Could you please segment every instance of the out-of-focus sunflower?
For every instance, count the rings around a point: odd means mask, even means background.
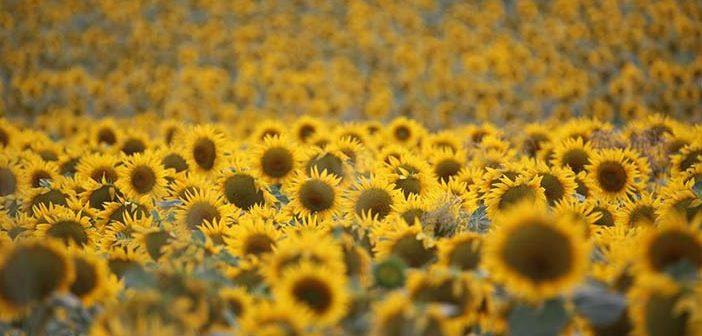
[[[163,224],[159,226],[142,227],[140,226],[135,227],[135,231],[132,236],[134,240],[140,248],[144,249],[151,259],[157,262],[164,253],[164,248],[179,239],[189,238],[189,234],[183,226],[167,224]]]
[[[696,164],[702,162],[702,144],[698,143],[693,143],[682,148],[679,153],[672,156],[671,161],[670,167],[672,176],[675,177],[691,168]]]
[[[284,302],[292,307],[307,311],[312,316],[311,323],[320,326],[328,326],[335,325],[347,312],[348,293],[346,287],[347,280],[344,273],[337,273],[332,269],[307,262],[303,262],[284,271],[280,280],[273,284],[273,293],[276,300]]]
[[[292,134],[297,141],[301,143],[307,143],[311,139],[313,135],[324,130],[325,124],[322,120],[317,118],[305,115],[297,119],[294,124],[292,130]]]
[[[117,170],[119,178],[115,184],[127,199],[137,201],[141,203],[148,203],[155,199],[159,199],[167,193],[166,186],[167,188],[166,172],[156,156],[149,152],[145,153],[137,153],[125,159],[123,163]]]
[[[107,251],[116,248],[138,247],[140,242],[135,240],[134,233],[153,226],[153,221],[151,217],[138,213],[130,214],[130,212],[124,212],[122,221],[113,221],[101,228],[99,234],[99,245],[101,249]]]
[[[27,312],[31,305],[49,298],[54,292],[67,290],[75,276],[73,264],[60,244],[50,240],[39,241],[33,240],[26,240],[22,242],[0,247],[0,314],[2,318],[10,320]]]
[[[241,322],[241,329],[246,335],[257,336],[284,335],[284,334],[293,335],[304,335],[306,326],[311,317],[306,311],[302,310],[286,305],[282,302],[277,302],[263,301],[249,307],[251,308]]]
[[[168,174],[168,178],[173,179],[172,175],[186,172],[190,169],[188,163],[186,159],[186,155],[181,145],[175,145],[165,148],[161,148],[154,151],[154,155],[158,157],[163,168],[170,171]]]
[[[218,187],[228,202],[243,210],[249,210],[256,205],[261,206],[268,204],[273,204],[274,198],[268,191],[260,176],[256,171],[251,170],[239,165],[232,165],[233,168],[223,170],[219,176],[217,182]]]
[[[386,138],[391,141],[408,147],[415,146],[425,137],[426,131],[417,121],[403,117],[399,117],[394,119],[387,127],[387,131]]]
[[[90,143],[92,147],[99,149],[107,148],[111,148],[121,142],[123,135],[122,127],[113,119],[109,118],[104,118],[97,122],[91,129]]]
[[[115,294],[118,286],[110,275],[106,261],[94,250],[90,248],[77,249],[73,248],[70,254],[75,270],[75,277],[68,288],[71,293],[80,299],[84,305],[90,306],[98,302],[103,302],[111,296]]]
[[[223,309],[230,312],[233,316],[236,322],[240,323],[247,318],[248,314],[255,309],[255,299],[244,287],[229,287],[228,288],[224,288],[219,291],[218,295],[223,305]]]
[[[411,301],[403,291],[395,291],[386,295],[383,300],[376,301],[372,307],[372,327],[370,335],[379,336],[387,335],[388,336],[399,336],[406,335],[415,329],[413,325],[413,319],[418,312]]]
[[[20,184],[23,189],[37,188],[48,185],[49,183],[54,182],[60,177],[58,165],[54,162],[49,162],[43,161],[40,157],[33,155],[29,155],[22,161],[21,166]]]
[[[465,165],[465,157],[464,153],[460,152],[455,153],[449,150],[439,150],[431,155],[429,159],[432,165],[432,169],[435,177],[439,182],[447,182],[452,178],[458,175],[458,174]]]
[[[496,229],[486,238],[483,256],[483,265],[497,281],[504,283],[511,292],[530,300],[538,300],[551,297],[569,290],[584,277],[588,266],[589,248],[578,228],[567,220],[554,218],[543,206],[536,206],[532,203],[526,202],[517,205],[494,220]]]
[[[260,258],[274,250],[277,241],[281,238],[281,234],[271,222],[259,218],[251,215],[244,215],[239,219],[238,223],[232,226],[224,240],[230,252],[235,256]]]
[[[340,179],[340,182],[345,185],[350,183],[353,169],[347,161],[349,158],[342,152],[329,146],[328,146],[323,149],[311,149],[305,153],[302,159],[305,171],[309,175],[316,171],[321,173],[325,171],[329,174]]]
[[[224,135],[217,129],[211,126],[201,125],[195,127],[189,131],[185,139],[184,153],[190,172],[198,174],[209,175],[213,174],[219,171],[225,162],[226,144]]]
[[[693,190],[694,185],[694,181],[683,182],[682,179],[675,178],[659,191],[659,198],[662,202],[657,215],[661,217],[671,214],[684,214],[689,221],[702,213],[702,201]]]
[[[150,215],[151,206],[147,204],[143,204],[130,201],[126,201],[118,198],[116,201],[106,203],[103,210],[98,213],[95,217],[95,222],[94,224],[96,228],[101,229],[114,222],[118,222],[125,223],[125,215],[139,218]]]
[[[146,150],[150,148],[151,144],[149,136],[145,133],[141,131],[137,130],[130,130],[125,132],[125,134],[122,139],[118,146],[121,153],[127,156],[145,152]]]
[[[637,259],[640,266],[643,271],[655,274],[663,274],[671,267],[679,263],[685,262],[696,268],[699,272],[702,268],[702,233],[699,231],[701,226],[699,220],[696,220],[691,223],[683,216],[674,214],[661,218],[656,227],[650,227],[640,236],[639,245],[640,256]]]
[[[267,137],[280,137],[286,135],[288,127],[281,121],[277,120],[267,119],[260,123],[256,124],[255,128],[251,134],[250,138],[252,143],[257,143],[263,141]]]
[[[396,216],[393,216],[393,224],[389,224],[376,227],[373,231],[372,236],[375,243],[374,249],[376,258],[382,259],[393,255],[402,259],[409,267],[418,268],[428,264],[434,260],[436,252],[435,242],[422,231],[422,227],[417,225],[408,225],[401,221],[395,220]]]
[[[657,277],[641,277],[637,282],[629,293],[628,298],[631,305],[629,309],[630,315],[634,325],[634,329],[632,335],[640,336],[649,335],[689,335],[688,331],[691,329],[688,319],[690,315],[678,306],[682,296],[682,290],[679,285],[668,279]]]
[[[389,163],[384,168],[385,172],[381,174],[388,177],[394,185],[394,188],[401,191],[406,199],[412,195],[420,197],[428,195],[435,191],[438,186],[437,182],[433,177],[431,167],[422,160],[417,157],[411,155],[407,155],[398,160],[393,157],[389,157]]]
[[[299,168],[300,162],[300,156],[298,147],[292,145],[287,138],[275,137],[267,137],[253,149],[249,157],[251,161],[251,166],[259,171],[261,176],[268,182],[274,184],[283,184],[293,177],[295,170]]]
[[[108,256],[106,257],[107,265],[111,273],[121,279],[130,272],[140,272],[144,270],[144,265],[148,260],[148,256],[144,250],[130,246],[131,247],[117,248],[108,251]]]
[[[64,180],[57,183],[53,183],[49,186],[42,186],[42,187],[26,189],[22,191],[21,199],[24,201],[22,205],[24,211],[30,216],[34,214],[34,209],[42,205],[49,207],[51,204],[69,207],[69,205],[75,204],[76,197],[75,192],[72,188],[72,184],[68,180]]]
[[[548,204],[552,206],[561,201],[568,202],[574,199],[574,197],[577,187],[575,180],[575,175],[572,170],[556,166],[549,167],[544,164],[537,164],[534,170],[536,175],[541,177],[540,186],[543,188]]]
[[[342,274],[346,272],[345,268],[342,249],[339,242],[332,238],[327,232],[321,231],[307,231],[294,235],[290,235],[285,239],[279,240],[276,244],[274,251],[266,256],[262,261],[262,272],[266,280],[270,283],[278,281],[282,276],[285,270],[302,262],[311,262],[332,270],[337,273]]]
[[[438,264],[447,267],[452,267],[464,271],[473,271],[477,270],[481,260],[483,241],[482,235],[472,232],[462,232],[452,237],[443,239],[438,241]]]
[[[657,221],[659,209],[661,203],[659,198],[651,192],[640,192],[636,200],[627,199],[623,202],[619,216],[620,224],[630,227],[640,226],[648,226],[652,225]]]
[[[636,166],[625,158],[620,150],[612,149],[596,151],[591,157],[590,165],[585,166],[588,172],[587,181],[588,186],[599,199],[604,200],[623,200],[641,190],[642,186]]]
[[[20,181],[21,179],[19,167],[14,157],[4,153],[0,155],[0,202],[7,200],[11,200],[18,195],[21,187]]]

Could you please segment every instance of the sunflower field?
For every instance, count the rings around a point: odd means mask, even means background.
[[[702,335],[702,1],[693,0],[0,0],[0,335],[139,335],[352,335],[405,336]]]

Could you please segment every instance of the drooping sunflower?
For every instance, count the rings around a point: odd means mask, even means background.
[[[298,174],[289,187],[290,191],[289,193],[291,200],[290,205],[295,215],[306,216],[314,215],[322,219],[330,218],[339,212],[341,197],[339,187],[340,179],[332,175],[326,171],[320,173],[314,168],[311,174]]]
[[[114,183],[118,180],[119,176],[116,168],[120,162],[117,156],[97,153],[93,154],[89,154],[82,157],[77,164],[76,169],[76,180],[86,180],[90,179],[98,183]]]
[[[312,316],[311,322],[316,325],[321,326],[335,325],[347,312],[348,293],[346,287],[347,280],[344,273],[337,273],[331,269],[308,262],[303,262],[284,271],[280,280],[273,284],[273,293],[276,299],[287,304],[292,307],[306,311]]]
[[[569,290],[582,279],[587,271],[589,254],[589,248],[577,226],[563,218],[557,219],[547,212],[543,205],[537,206],[529,202],[523,202],[503,213],[494,221],[496,229],[486,237],[482,261],[484,266],[498,282],[504,283],[511,292],[530,300],[538,300],[551,297]]]
[[[599,151],[594,152],[591,158],[590,164],[586,166],[588,172],[587,181],[588,186],[599,199],[606,200],[622,200],[634,194],[643,188],[640,178],[640,174],[635,165],[624,157],[621,150],[613,149],[604,149]]]
[[[702,232],[700,232],[700,220],[694,220],[691,224],[683,215],[675,214],[671,214],[659,220],[657,227],[650,227],[640,235],[639,246],[640,255],[637,259],[640,267],[644,272],[655,274],[663,274],[671,267],[684,262],[689,264],[698,270],[702,270]]]
[[[402,196],[398,190],[395,190],[385,176],[372,176],[369,178],[361,178],[348,192],[345,206],[344,207],[349,214],[358,218],[365,222],[371,221],[383,221],[388,215],[392,213],[392,208]]]
[[[149,203],[154,199],[158,199],[167,193],[167,185],[166,172],[155,155],[148,153],[137,153],[125,159],[122,165],[117,168],[119,179],[115,184],[124,195],[128,199],[137,201],[141,203]]]
[[[211,126],[203,125],[199,125],[189,131],[185,139],[184,153],[190,172],[205,175],[210,175],[219,171],[225,161],[226,148],[224,135],[217,129]]]
[[[274,249],[278,240],[281,238],[281,233],[271,222],[249,214],[241,217],[236,225],[229,230],[229,235],[224,240],[231,254],[238,257],[251,257],[260,258],[267,254],[271,253]]]
[[[283,184],[288,180],[293,177],[295,170],[299,168],[300,158],[299,151],[296,146],[293,146],[287,138],[277,137],[266,137],[263,142],[256,145],[249,156],[251,161],[251,167],[259,171],[260,175],[269,183],[274,184]]]
[[[464,271],[472,271],[477,270],[480,264],[482,252],[483,240],[482,236],[473,232],[462,232],[452,237],[439,240],[438,245],[438,264],[447,267],[452,267]]]
[[[593,149],[589,143],[584,141],[579,137],[575,139],[569,138],[557,143],[553,150],[551,161],[551,165],[562,167],[568,167],[573,170],[573,172],[577,174],[585,170],[585,166],[590,163],[590,158],[593,153]]]
[[[535,176],[531,178],[527,176],[519,176],[514,181],[504,176],[485,196],[484,201],[487,207],[487,211],[491,218],[495,218],[499,213],[507,210],[517,204],[524,202],[529,202],[535,204],[547,203],[547,201],[544,190],[541,186],[541,176]]]
[[[231,205],[225,204],[223,197],[214,193],[208,189],[204,189],[191,193],[187,193],[183,204],[179,206],[176,215],[177,221],[186,227],[192,230],[206,222],[225,219],[231,215],[233,210]]]
[[[34,240],[26,240],[19,243],[0,246],[0,316],[7,321],[26,313],[32,304],[45,300],[55,292],[67,290],[75,275],[73,265],[61,244],[51,240],[38,241]]]
[[[79,246],[92,246],[97,239],[96,233],[90,221],[89,217],[85,216],[80,212],[76,212],[63,206],[57,206],[51,205],[47,207],[40,205],[35,211],[34,216],[37,220],[35,226],[35,235],[42,238],[47,237],[58,239],[69,245],[75,244]]]
[[[422,227],[417,225],[407,225],[403,221],[393,220],[391,224],[384,225],[376,227],[372,233],[372,238],[374,242],[374,247],[375,257],[379,259],[395,256],[403,260],[408,267],[418,268],[433,262],[436,256],[436,251],[435,242],[423,232]]]

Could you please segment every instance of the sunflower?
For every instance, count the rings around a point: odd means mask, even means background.
[[[372,312],[371,316],[373,321],[370,335],[379,336],[400,336],[409,334],[414,330],[413,319],[418,313],[412,302],[403,291],[395,291],[388,294],[381,300],[375,302],[372,307]]]
[[[277,241],[273,252],[264,257],[262,261],[262,274],[269,283],[274,283],[280,280],[286,270],[302,262],[311,262],[332,270],[337,273],[344,274],[346,271],[344,263],[343,251],[339,242],[324,231],[302,231],[295,235],[289,235],[284,239]]]
[[[370,168],[372,161],[368,148],[363,145],[359,142],[349,137],[336,139],[325,148],[328,151],[333,153],[335,152],[342,153],[345,158],[345,161],[352,170],[358,171],[365,171]]]
[[[186,171],[186,174],[177,175],[168,187],[169,191],[168,192],[170,198],[176,198],[184,201],[187,197],[188,194],[192,194],[207,189],[207,187],[212,182],[201,174],[192,174]]]
[[[233,168],[234,164],[229,164],[232,168],[222,170],[217,180],[217,185],[227,201],[242,210],[249,210],[255,206],[263,206],[266,204],[271,204],[275,202],[274,198],[267,189],[267,185],[263,181],[256,171],[246,169],[241,167]]]
[[[18,132],[14,126],[4,118],[0,118],[0,147],[4,150],[8,150],[6,149],[12,148],[15,142],[16,133]]]
[[[0,203],[3,200],[10,200],[17,196],[21,187],[20,183],[21,177],[21,173],[14,157],[4,153],[0,155]]]
[[[504,283],[511,292],[530,300],[537,300],[550,297],[569,290],[572,286],[581,281],[587,270],[589,253],[588,245],[583,239],[581,232],[569,221],[563,218],[557,219],[547,212],[543,205],[537,206],[529,202],[523,202],[515,206],[495,219],[496,228],[485,240],[483,265],[498,282]]]
[[[478,305],[481,301],[481,297],[472,289],[471,283],[477,281],[467,274],[463,273],[456,273],[444,268],[438,267],[434,267],[428,270],[414,270],[410,272],[405,288],[411,300],[421,304],[440,305],[451,308],[443,310],[442,317],[466,323],[473,323],[477,318],[476,314],[478,309]]]
[[[175,119],[168,119],[159,123],[159,128],[161,139],[165,145],[170,146],[179,143],[184,139],[186,126],[182,122]]]
[[[17,217],[11,218],[4,209],[0,205],[0,232],[4,233],[6,238],[10,241],[19,241],[31,237],[34,232],[35,219],[25,213],[19,213]]]
[[[443,239],[438,241],[438,264],[447,267],[452,267],[464,271],[473,271],[477,270],[481,260],[483,241],[482,236],[473,232],[462,232],[452,237]]]
[[[424,199],[415,195],[412,195],[408,198],[399,200],[393,207],[393,211],[399,215],[406,224],[413,225],[416,223],[421,223],[423,217],[429,212],[431,205],[427,199]]]
[[[221,289],[218,293],[219,300],[221,300],[224,309],[228,310],[234,317],[237,322],[240,323],[246,319],[247,317],[256,307],[254,299],[250,293],[245,288],[239,287],[230,287]]]
[[[289,186],[290,190],[289,194],[291,199],[290,205],[295,215],[306,216],[314,215],[322,219],[329,218],[338,213],[340,198],[339,186],[340,180],[327,172],[326,170],[320,173],[314,168],[312,173],[308,175],[299,173]]]
[[[68,245],[76,244],[79,246],[91,246],[96,241],[97,237],[89,217],[84,216],[81,212],[76,212],[63,206],[56,206],[52,205],[48,206],[41,205],[35,209],[34,216],[37,220],[35,227],[35,235],[38,237],[48,237],[57,239],[62,241]]]
[[[255,168],[267,182],[274,184],[282,184],[294,176],[294,171],[298,168],[300,159],[297,147],[292,145],[287,138],[275,137],[267,137],[260,143],[253,148],[250,156],[251,166]]]
[[[304,115],[299,118],[298,117],[292,127],[292,133],[297,141],[301,143],[307,143],[311,139],[313,135],[323,130],[326,124],[321,120],[317,118]]]
[[[631,305],[629,309],[634,328],[632,335],[640,336],[649,335],[688,335],[691,328],[688,320],[690,312],[686,312],[679,307],[682,297],[682,288],[668,279],[656,277],[641,277],[627,296]]]
[[[110,272],[120,279],[130,272],[138,272],[143,271],[145,262],[148,261],[148,256],[143,250],[132,247],[127,247],[123,248],[117,248],[110,250],[106,259]]]
[[[125,159],[124,164],[117,168],[119,179],[115,184],[119,189],[128,199],[137,201],[141,203],[149,203],[154,199],[158,199],[167,193],[167,189],[166,172],[160,163],[157,157],[151,153],[137,153]]]
[[[388,177],[394,185],[395,189],[400,190],[406,199],[412,195],[422,197],[434,192],[439,185],[433,177],[431,167],[422,160],[416,157],[410,155],[406,155],[400,160],[393,157],[389,158],[389,163],[384,168],[381,174]]]
[[[162,223],[159,227],[154,226],[146,227],[138,226],[134,227],[133,239],[140,248],[144,249],[151,259],[157,262],[164,253],[163,251],[164,247],[168,246],[178,239],[182,239],[189,236],[186,229],[181,226]]]
[[[656,222],[661,203],[660,199],[650,192],[642,192],[637,195],[637,199],[626,199],[622,204],[620,212],[621,216],[619,216],[620,224],[629,227],[633,227],[641,225],[646,226],[652,225]]]
[[[556,166],[549,167],[542,163],[536,165],[535,172],[536,175],[541,177],[540,186],[543,188],[548,204],[552,206],[561,201],[568,202],[574,199],[577,187],[575,180],[575,175],[572,170]]]
[[[424,138],[426,131],[417,121],[403,117],[399,117],[394,119],[387,127],[387,131],[386,138],[393,142],[409,147],[415,146],[417,144]]]
[[[84,305],[90,306],[97,302],[104,301],[115,293],[117,285],[110,276],[106,261],[93,250],[92,249],[72,249],[70,254],[75,270],[75,278],[71,283],[68,289],[71,293],[81,300]]]
[[[573,224],[583,229],[586,234],[589,234],[592,226],[599,225],[599,221],[604,215],[601,211],[597,211],[595,203],[591,201],[580,202],[576,200],[572,200],[570,201],[562,201],[555,204],[553,210],[556,217],[567,217],[571,220]],[[610,225],[615,225],[615,223],[611,221]]]
[[[306,311],[287,306],[282,302],[277,301],[273,303],[269,301],[262,301],[255,305],[252,305],[246,315],[241,322],[241,329],[244,334],[254,336],[284,335],[301,336],[306,334],[305,329],[311,317]]]
[[[504,177],[500,179],[500,182],[495,185],[485,197],[484,201],[487,207],[487,212],[491,218],[495,218],[498,214],[511,208],[515,205],[524,202],[529,202],[535,204],[546,203],[546,198],[543,187],[540,187],[542,178],[538,176],[530,178],[527,176],[519,176],[514,180]]]
[[[616,207],[615,203],[604,201],[597,201],[593,203],[593,213],[599,214],[599,219],[596,220],[594,224],[601,227],[612,227],[616,225],[616,223],[620,222],[620,213]]]
[[[111,118],[103,118],[95,124],[91,129],[90,144],[95,148],[109,148],[118,145],[121,141],[123,134],[121,130],[121,126]]]
[[[424,234],[421,226],[415,225],[408,225],[401,221],[393,220],[391,225],[377,226],[372,233],[373,240],[375,243],[374,250],[376,258],[381,259],[391,256],[396,256],[403,260],[410,267],[415,268],[419,268],[433,262],[436,252],[435,242]]]
[[[536,158],[538,154],[546,145],[552,141],[552,133],[547,125],[536,123],[530,123],[525,126],[524,131],[524,136],[521,142],[521,150],[529,156],[529,157]]]
[[[668,268],[682,262],[687,262],[697,269],[698,271],[702,269],[702,233],[699,231],[700,223],[699,219],[691,224],[684,216],[672,214],[661,219],[657,227],[650,227],[640,236],[639,245],[640,255],[638,259],[641,269],[648,273],[659,274],[666,272]]]
[[[577,174],[585,170],[586,165],[590,164],[590,158],[593,153],[593,148],[588,142],[584,142],[582,138],[579,137],[576,139],[569,138],[557,143],[553,150],[553,155],[551,161],[552,165],[560,167],[568,167],[573,170],[573,172]]]
[[[679,153],[672,156],[670,168],[671,168],[671,175],[674,177],[686,171],[694,166],[694,165],[702,162],[702,144],[698,143],[693,143],[682,148]]]
[[[30,155],[23,159],[20,178],[21,187],[26,189],[33,188],[37,188],[48,185],[49,183],[54,182],[60,177],[58,165],[54,162],[48,162],[44,161],[39,157],[34,155]]]
[[[702,213],[702,201],[693,190],[694,185],[694,181],[683,182],[681,178],[675,178],[669,182],[666,186],[659,191],[659,197],[662,201],[658,214],[659,218],[672,213],[683,214],[690,220]]]
[[[348,293],[346,287],[347,280],[344,274],[335,273],[335,270],[316,265],[309,262],[302,262],[284,271],[281,279],[273,285],[272,291],[276,300],[286,303],[291,307],[308,312],[312,317],[311,322],[316,325],[323,326],[335,325],[347,312]]]
[[[371,257],[365,248],[357,244],[351,235],[343,235],[341,239],[343,252],[344,262],[346,270],[346,276],[352,279],[358,279],[362,285],[367,286],[371,284]]]
[[[33,240],[26,240],[20,243],[0,246],[0,310],[0,315],[3,319],[10,320],[27,312],[33,303],[42,301],[50,297],[54,292],[67,290],[75,277],[73,264],[60,244],[50,240],[39,241]]]
[[[281,234],[270,221],[266,221],[252,215],[246,215],[241,217],[239,222],[229,230],[229,235],[224,237],[224,241],[232,255],[241,257],[250,256],[260,258],[274,250],[277,241],[281,239]]]
[[[208,175],[218,172],[224,163],[226,150],[225,143],[225,137],[219,130],[211,126],[200,125],[195,127],[189,131],[185,139],[184,153],[190,172],[193,173]]]
[[[99,246],[104,250],[110,250],[116,248],[123,248],[139,246],[137,241],[135,239],[134,233],[148,228],[154,226],[154,223],[151,217],[137,213],[131,214],[128,212],[124,212],[122,221],[113,221],[108,225],[103,226],[100,231]]]
[[[160,158],[160,162],[164,169],[172,171],[168,174],[170,178],[170,176],[176,174],[187,172],[189,170],[189,166],[186,158],[186,154],[180,146],[170,146],[169,148],[157,150],[155,155]]]
[[[108,225],[110,225],[115,222],[125,223],[127,214],[133,218],[136,217],[141,218],[145,216],[150,216],[152,208],[149,204],[143,204],[124,200],[119,198],[115,201],[106,203],[103,210],[97,213],[95,217],[95,227],[101,229]]]
[[[91,179],[77,182],[83,191],[77,196],[81,204],[83,204],[83,208],[87,214],[94,217],[101,211],[104,210],[106,205],[111,202],[114,202],[123,197],[122,193],[117,187],[110,183],[106,183],[104,184],[96,182]]]
[[[431,155],[434,151],[439,150],[448,150],[455,153],[463,150],[463,145],[460,136],[457,135],[456,132],[449,130],[444,130],[439,132],[428,135],[426,141],[422,141],[422,152],[427,156]]]
[[[465,159],[462,152],[455,153],[448,150],[439,150],[430,157],[430,161],[432,164],[432,168],[435,178],[440,182],[446,183],[452,178],[458,175],[458,174],[465,165]]]
[[[222,197],[207,189],[191,193],[186,193],[186,197],[183,204],[179,206],[176,215],[177,221],[186,227],[192,230],[206,222],[212,222],[216,220],[220,220],[227,219],[232,213],[231,205],[227,205]]]
[[[75,193],[68,181],[65,180],[58,183],[53,183],[49,186],[27,189],[23,191],[21,197],[24,201],[22,206],[24,211],[29,215],[34,215],[34,209],[42,205],[48,207],[53,204],[53,205],[68,206],[75,203]]]
[[[345,185],[349,183],[351,179],[353,169],[348,162],[348,157],[342,151],[334,149],[331,145],[324,148],[325,149],[315,148],[311,149],[305,153],[302,160],[305,167],[305,172],[310,176],[315,170],[318,172],[325,172],[339,179],[341,183]]]
[[[633,195],[643,187],[641,183],[639,172],[634,164],[624,158],[622,150],[613,149],[606,149],[595,152],[591,157],[591,163],[586,166],[588,173],[587,180],[588,188],[592,190],[598,197],[598,199],[609,200],[622,200]]]
[[[263,141],[267,137],[279,137],[284,136],[287,132],[288,127],[282,121],[267,119],[256,125],[250,137],[252,143],[257,143]]]
[[[149,148],[150,142],[149,136],[143,132],[134,130],[130,130],[124,135],[119,146],[120,151],[127,156],[145,152]]]
[[[399,191],[392,188],[392,186],[385,176],[372,176],[369,178],[361,178],[352,189],[349,190],[346,199],[346,203],[344,207],[348,213],[364,221],[383,221],[388,215],[392,213],[392,208],[402,196]]]
[[[98,183],[114,183],[118,180],[119,176],[116,168],[120,162],[116,156],[112,155],[106,155],[98,153],[93,154],[89,154],[82,157],[77,164],[76,169],[76,180],[82,181],[90,179]]]

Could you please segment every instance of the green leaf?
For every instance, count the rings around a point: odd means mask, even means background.
[[[568,318],[562,299],[551,299],[540,306],[518,305],[511,310],[508,317],[509,330],[509,334],[513,336],[553,336],[560,335],[567,323]]]
[[[487,216],[486,207],[485,205],[480,205],[477,210],[473,212],[468,220],[468,229],[471,231],[481,233],[487,232],[489,230],[491,223]]]
[[[201,244],[205,244],[206,240],[205,234],[199,230],[193,230],[191,236],[191,237],[193,241]]]
[[[698,198],[702,198],[702,179],[698,180],[700,181],[696,181],[692,188],[694,192],[697,196]]]
[[[573,301],[578,312],[588,319],[592,325],[602,327],[611,325],[617,321],[627,306],[627,301],[625,297],[618,293],[608,290],[604,285],[592,283],[583,286],[577,289],[573,296]]]
[[[133,267],[125,272],[123,279],[125,287],[132,288],[139,288],[143,289],[152,288],[156,286],[157,282],[154,276],[139,267]]]

